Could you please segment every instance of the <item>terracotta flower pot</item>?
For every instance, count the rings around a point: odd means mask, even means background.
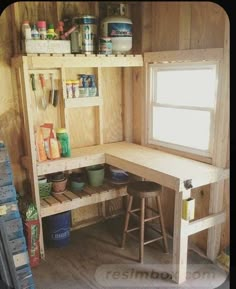
[[[65,191],[67,182],[67,178],[64,179],[59,181],[53,181],[52,184],[52,189],[54,193],[61,193]]]

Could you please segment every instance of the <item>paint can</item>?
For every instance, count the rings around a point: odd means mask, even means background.
[[[112,39],[109,37],[100,37],[99,40],[99,54],[104,54],[109,55],[107,54],[112,54]]]
[[[82,16],[78,18],[79,26],[79,49],[80,53],[91,54],[95,53],[96,52],[97,32],[97,19],[95,16],[85,15],[87,16]]]

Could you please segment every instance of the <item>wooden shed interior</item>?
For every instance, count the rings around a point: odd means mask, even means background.
[[[26,170],[31,154],[28,150],[29,144],[29,131],[24,125],[32,120],[34,125],[40,124],[44,122],[53,122],[55,127],[67,126],[70,137],[72,149],[85,150],[89,147],[99,144],[110,144],[124,141],[140,145],[144,143],[145,128],[144,121],[144,113],[145,95],[147,86],[145,74],[146,52],[159,52],[168,53],[174,51],[173,58],[193,50],[198,50],[201,55],[220,54],[223,62],[220,102],[221,111],[216,121],[218,130],[214,140],[214,153],[211,159],[200,156],[191,156],[172,150],[166,151],[173,154],[182,156],[225,169],[229,169],[229,20],[227,14],[223,8],[213,2],[157,1],[125,1],[127,16],[132,20],[133,26],[132,55],[128,55],[117,62],[113,61],[106,67],[97,60],[86,58],[84,64],[78,67],[79,60],[71,60],[65,56],[66,60],[55,59],[50,62],[50,56],[28,56],[27,60],[21,61],[22,50],[21,45],[21,27],[23,20],[28,19],[32,24],[42,19],[55,24],[60,20],[71,19],[81,14],[97,16],[100,22],[106,15],[108,6],[118,2],[94,1],[72,2],[68,1],[48,2],[41,1],[25,2],[14,2],[4,10],[0,17],[0,25],[4,33],[0,33],[0,70],[1,74],[0,139],[4,141],[8,149],[14,174],[14,183],[17,191],[21,194],[31,195],[33,187],[29,185],[29,178],[33,181],[35,176]],[[191,197],[195,199],[195,219],[205,218],[210,212],[214,213],[224,210],[226,215],[225,222],[214,227],[220,237],[217,241],[218,253],[230,244],[229,231],[229,180],[227,179],[217,184],[207,184],[191,189]],[[24,69],[34,70],[37,74],[40,68],[47,75],[46,88],[50,92],[50,84],[48,66],[55,76],[55,85],[59,95],[59,106],[55,109],[52,105],[45,110],[38,111],[36,116],[31,112],[35,119],[26,120],[24,112],[27,101],[23,103],[21,96],[27,89],[24,85]],[[71,108],[63,108],[63,94],[60,79],[73,79],[80,73],[96,74],[98,81],[98,88],[102,96],[102,103],[81,108],[68,104]],[[78,229],[95,223],[120,211],[124,205],[121,197],[109,201],[96,203],[82,207],[72,208],[72,229]],[[174,232],[175,194],[174,189],[164,187],[162,194],[162,205],[167,233],[172,237]],[[188,237],[194,243],[206,256],[209,239],[209,230],[205,229]],[[211,206],[212,190],[214,186],[218,193],[217,212]],[[18,63],[24,63],[21,74],[16,74],[12,64],[12,58],[16,59],[14,66],[19,68]],[[50,168],[42,165],[40,173],[50,172]],[[34,110],[32,97],[29,109]],[[58,66],[63,67],[63,74],[59,72]],[[46,217],[48,215],[47,210],[43,211]],[[141,154],[136,156],[141,159]]]

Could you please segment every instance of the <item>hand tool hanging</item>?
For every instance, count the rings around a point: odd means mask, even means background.
[[[35,79],[35,75],[34,74],[30,74],[31,81],[32,89],[34,93],[35,98],[36,112],[38,112],[38,108],[37,99],[36,90]]]
[[[41,85],[43,92],[43,94],[41,98],[42,106],[44,110],[47,108],[47,103],[48,105],[46,97],[45,88],[46,84],[45,86],[45,81],[44,74],[39,74],[39,78],[40,78]]]
[[[53,73],[50,73],[51,85],[50,99],[50,103],[55,107],[57,106],[58,102],[58,92],[59,91],[55,90],[54,85],[54,77]]]

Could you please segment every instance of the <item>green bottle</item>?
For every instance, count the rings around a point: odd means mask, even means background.
[[[56,135],[61,147],[61,156],[64,157],[69,157],[71,156],[71,152],[69,136],[68,135],[65,128],[60,128],[56,130]]]

